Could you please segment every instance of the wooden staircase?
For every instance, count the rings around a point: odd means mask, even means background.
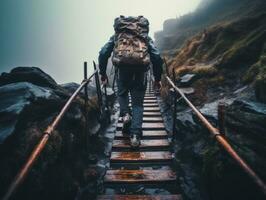
[[[108,169],[104,178],[105,188],[115,188],[111,194],[106,191],[106,195],[99,195],[97,199],[100,200],[107,200],[111,199],[116,200],[181,200],[182,198],[180,194],[178,194],[178,187],[176,181],[176,173],[171,168],[172,158],[172,154],[170,151],[170,145],[161,114],[157,99],[153,92],[146,92],[144,100],[144,108],[143,123],[142,127],[143,131],[143,135],[140,147],[136,150],[131,149],[128,137],[123,136],[121,130],[123,125],[121,119],[118,121],[116,134],[113,143],[110,161],[110,168]],[[162,192],[152,192],[147,194],[145,191],[153,191],[152,188],[156,188],[157,191],[164,191]],[[140,187],[143,191],[136,190],[138,191],[131,191],[131,187],[136,188]]]

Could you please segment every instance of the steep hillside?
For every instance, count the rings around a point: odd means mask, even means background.
[[[198,91],[202,91],[198,97],[201,97],[203,102],[207,99],[211,100],[207,90],[202,90],[203,87],[209,86],[208,88],[220,86],[227,87],[231,87],[231,91],[246,84],[254,83],[256,95],[259,101],[265,102],[265,92],[261,89],[265,87],[265,63],[266,21],[266,1],[254,1],[251,6],[249,1],[240,5],[247,9],[241,13],[246,13],[235,18],[231,18],[232,14],[223,17],[231,20],[218,21],[220,23],[215,23],[210,26],[204,28],[204,30],[198,32],[184,42],[182,48],[173,48],[173,52],[164,51],[164,56],[166,57],[169,68],[169,72],[172,72],[174,67],[177,77],[180,78],[186,74],[192,74],[196,76],[192,85]],[[209,7],[205,8],[199,7],[198,10],[208,10],[217,6],[217,2],[225,2],[221,0],[214,3],[207,2]],[[187,28],[196,28],[192,24],[192,27],[188,26]],[[233,12],[226,12],[228,14]]]
[[[186,92],[188,97],[212,123],[216,128],[218,123],[217,105],[221,102],[225,104],[225,120],[226,138],[239,154],[266,183],[266,176],[265,170],[266,164],[265,152],[266,148],[266,127],[265,123],[266,113],[266,0],[203,0],[195,12],[176,19],[167,20],[164,25],[164,30],[156,34],[157,44],[166,59],[166,69],[171,76],[175,75],[177,79],[176,84]],[[224,151],[213,140],[208,132],[186,104],[181,99],[178,104],[176,129],[178,138],[175,145],[176,166],[180,173],[180,184],[186,199],[201,200],[261,199],[265,199],[258,188]],[[171,111],[171,107],[174,103],[169,92],[169,86],[163,78],[163,86],[162,93],[165,100],[164,110]],[[170,111],[167,117],[172,116]]]
[[[185,40],[202,30],[209,26],[219,22],[230,21],[245,16],[249,16],[255,13],[261,12],[265,6],[265,0],[252,0],[254,1],[246,0],[202,0],[202,1],[194,13],[190,13],[175,19],[169,19],[165,21],[163,26],[163,30],[156,33],[155,36],[157,46],[162,50],[167,51],[171,50],[175,52],[175,50],[180,48],[183,44]]]

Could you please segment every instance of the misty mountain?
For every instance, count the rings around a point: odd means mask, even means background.
[[[155,33],[155,38],[157,46],[162,50],[175,50],[180,48],[188,38],[203,30],[207,27],[214,24],[224,22],[235,20],[244,16],[248,16],[256,14],[258,12],[262,12],[265,6],[266,2],[263,0],[202,0],[202,1],[194,12],[178,17],[180,18],[166,20],[163,25],[163,30]]]

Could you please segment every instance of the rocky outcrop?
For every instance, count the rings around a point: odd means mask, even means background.
[[[266,2],[262,0],[249,1],[229,0],[203,0],[196,11],[174,20],[167,21],[168,25],[173,27],[156,34],[158,44],[166,57],[169,73],[175,72],[178,87],[192,88],[193,92],[187,95],[191,102],[199,108],[201,113],[217,128],[217,106],[220,101],[228,104],[226,111],[226,138],[243,159],[248,163],[265,182],[266,178],[265,170],[266,164],[265,160],[266,142],[265,135],[266,131],[265,122],[266,72],[265,45],[266,41],[265,26],[266,15],[265,11]],[[187,199],[213,199],[217,200],[228,199],[263,199],[262,194],[251,180],[216,142],[212,136],[201,123],[184,101],[178,99],[177,127],[177,139],[174,143],[177,170],[180,174],[180,183]],[[173,105],[168,94],[169,85],[165,84],[162,89],[164,95],[165,103],[169,105],[167,111]]]
[[[57,84],[54,79],[49,76],[49,75],[45,73],[40,69],[36,67],[16,67],[8,73],[2,73],[0,79],[0,86],[5,85],[12,83],[21,82],[28,82],[38,86],[45,87],[56,88],[57,86]]]
[[[0,104],[0,128],[1,132],[0,139],[0,143],[2,143],[14,132],[19,119],[22,112],[26,109],[31,106],[32,103],[37,101],[41,99],[44,101],[59,101],[60,97],[52,90],[32,84],[28,82],[22,82],[20,83],[13,83],[2,86],[0,88],[1,99]]]
[[[177,114],[177,120],[176,124],[177,132],[177,138],[174,144],[177,171],[179,172],[179,181],[182,189],[187,199],[215,199],[219,200],[226,199],[262,199],[264,198],[261,192],[258,188],[248,176],[236,163],[218,144],[212,136],[199,120],[192,110],[180,102],[178,104],[179,110]],[[265,174],[266,160],[265,154],[266,148],[266,126],[265,122],[266,118],[266,109],[265,104],[257,102],[254,93],[251,88],[244,87],[237,90],[222,99],[215,100],[205,104],[200,107],[200,112],[216,127],[218,127],[218,103],[222,102],[227,105],[225,114],[226,124],[226,138],[233,147],[239,154],[255,171],[265,182],[266,178],[266,172]],[[165,118],[170,114],[169,107],[173,103],[169,102],[168,107],[168,112],[164,112]],[[167,110],[166,103],[163,110]],[[171,122],[168,127],[171,131]]]
[[[50,76],[38,68],[34,67],[20,67],[14,69],[9,73],[3,73],[0,77],[0,92],[1,96],[0,103],[0,158],[1,162],[0,169],[0,196],[2,196],[20,168],[28,157],[33,148],[42,136],[44,131],[58,113],[72,93],[80,85],[76,84],[67,84],[62,87],[55,82]],[[88,130],[85,130],[85,107],[83,99],[79,97],[74,101],[56,130],[52,135],[40,158],[30,172],[21,189],[17,194],[16,199],[74,199],[80,189],[94,179],[87,175],[82,172],[90,169],[89,165],[92,161],[88,158],[90,154],[85,154],[86,146],[93,149],[95,140],[90,139],[86,145],[87,136],[97,138],[97,133],[107,124],[103,121],[100,121],[99,109],[95,95],[95,90],[93,86],[89,86],[89,91],[90,97],[87,109],[89,124]]]

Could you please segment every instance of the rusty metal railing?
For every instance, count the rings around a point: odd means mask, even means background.
[[[8,200],[15,193],[17,189],[22,183],[27,176],[29,172],[45,147],[48,141],[54,130],[55,130],[72,103],[83,88],[84,88],[85,92],[84,90],[85,98],[84,96],[85,106],[89,105],[88,104],[88,99],[87,86],[93,77],[95,77],[95,80],[98,98],[99,106],[103,105],[101,101],[102,99],[101,89],[100,85],[98,69],[96,69],[96,65],[94,62],[94,72],[87,79],[87,62],[84,62],[84,79],[80,85],[68,100],[59,113],[49,126],[47,128],[44,132],[43,136],[35,147],[27,160],[14,179],[7,191],[7,192],[3,198],[3,200]],[[86,124],[88,123],[86,120]]]
[[[212,125],[189,100],[185,95],[166,74],[166,78],[168,82],[172,87],[174,89],[175,93],[181,95],[181,98],[185,100],[185,101],[193,111],[194,111],[196,115],[207,129],[212,133],[214,137],[218,142],[226,151],[236,162],[249,176],[253,181],[261,190],[266,197],[266,186],[262,179],[258,176],[255,172],[238,154],[232,147],[224,137],[224,133],[220,131]],[[173,116],[175,117],[172,121],[176,121],[176,115]],[[173,127],[173,130],[175,130],[175,127]],[[175,105],[176,103],[176,98],[175,100]],[[174,138],[177,136],[173,136]]]

